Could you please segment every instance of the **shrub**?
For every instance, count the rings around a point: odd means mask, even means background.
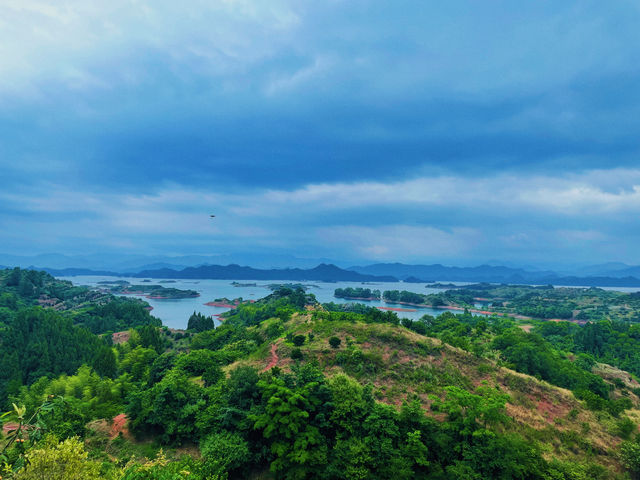
[[[77,438],[70,438],[59,443],[55,437],[48,437],[43,445],[30,451],[25,455],[28,466],[21,469],[15,475],[15,480],[37,480],[47,478],[62,480],[73,480],[77,479],[88,480],[98,480],[103,477],[100,474],[100,463],[86,459],[88,454],[85,450],[82,442]]]
[[[291,358],[295,360],[299,360],[302,359],[303,356],[301,350],[298,348],[294,348],[296,349],[293,349],[290,355]]]
[[[293,337],[293,341],[294,345],[298,347],[302,346],[305,342],[306,338],[304,335],[297,335]]]
[[[192,458],[185,456],[176,461],[169,461],[161,451],[154,460],[149,461],[142,465],[133,465],[127,469],[122,477],[117,477],[121,480],[170,480],[183,479],[187,474],[189,479],[200,480],[206,478],[202,472],[202,463],[197,461]],[[227,478],[220,476],[212,476],[207,478]],[[79,479],[82,477],[73,477],[74,479]]]
[[[205,462],[205,467],[209,475],[220,475],[240,467],[245,463],[250,460],[250,452],[247,442],[238,434],[224,431],[207,436],[200,444],[203,459]]]
[[[283,322],[279,319],[268,325],[265,331],[266,334],[269,339],[273,339],[278,337],[283,334],[284,329]]]
[[[627,417],[616,420],[615,432],[617,435],[626,440],[628,440],[633,432],[636,431],[636,424],[631,420]]]
[[[620,452],[621,460],[624,466],[633,473],[636,474],[640,473],[640,443],[632,442],[628,441],[621,444]]]
[[[339,348],[340,344],[341,344],[341,340],[339,337],[333,336],[329,338],[329,345],[333,348],[335,349]]]

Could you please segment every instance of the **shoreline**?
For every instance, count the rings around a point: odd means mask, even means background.
[[[416,309],[410,309],[394,307],[389,307],[379,306],[375,308],[377,308],[380,310],[390,311],[405,312],[415,312],[418,310]]]
[[[334,295],[335,298],[346,300],[350,300],[369,301],[380,301],[382,300],[378,297],[338,297]]]
[[[220,302],[210,301],[212,302],[207,302],[203,304],[206,306],[215,307],[228,308],[233,309],[237,308],[237,305]]]

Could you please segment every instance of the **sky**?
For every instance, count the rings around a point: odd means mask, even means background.
[[[640,43],[637,36],[640,8],[637,2],[378,1],[340,0],[317,2],[276,0],[172,1],[112,0],[108,2],[0,0],[0,252],[21,255],[48,253],[79,254],[222,255],[240,252],[373,262],[472,264],[490,261],[534,265],[602,263],[612,261],[640,264]]]

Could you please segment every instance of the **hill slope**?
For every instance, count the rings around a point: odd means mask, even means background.
[[[569,391],[503,366],[499,361],[483,358],[396,325],[323,320],[324,313],[312,312],[297,315],[284,324],[286,331],[250,359],[240,360],[228,367],[229,371],[242,365],[251,365],[262,370],[275,366],[288,372],[298,363],[290,358],[296,347],[284,338],[303,334],[308,340],[300,348],[304,362],[316,362],[328,377],[345,374],[364,385],[373,385],[373,395],[380,401],[398,408],[416,399],[425,413],[441,421],[446,418],[434,405],[442,401],[450,387],[460,388],[471,394],[487,388],[509,395],[505,411],[509,419],[498,429],[503,432],[520,434],[528,443],[541,445],[547,459],[581,463],[587,458],[613,474],[623,470],[615,450],[623,440],[619,431],[620,418],[590,410]],[[604,374],[616,395],[625,395],[634,405],[625,414],[635,422],[640,422],[639,397],[628,389],[639,389],[640,384],[626,373],[601,363],[597,370]],[[622,377],[628,380],[627,389],[615,389],[613,380]],[[330,348],[328,339],[333,336],[340,338],[341,345],[338,349]],[[268,322],[258,327],[263,332],[270,326]]]

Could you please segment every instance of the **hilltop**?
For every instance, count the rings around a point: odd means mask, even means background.
[[[320,309],[292,315],[290,320],[281,324],[282,335],[273,339],[249,358],[238,360],[224,369],[229,372],[243,366],[250,366],[262,371],[276,367],[284,373],[294,372],[300,363],[316,363],[329,379],[346,375],[364,387],[369,386],[374,397],[379,401],[400,410],[409,403],[418,404],[427,416],[443,422],[447,418],[439,406],[453,388],[462,390],[468,395],[481,397],[487,392],[497,392],[507,398],[504,410],[505,420],[497,429],[504,434],[517,434],[531,445],[538,445],[547,460],[583,464],[584,471],[597,472],[592,478],[614,478],[623,468],[615,451],[629,434],[621,431],[624,417],[592,410],[569,390],[511,368],[497,357],[485,358],[393,323],[370,323],[345,319]],[[599,362],[592,368],[611,389],[612,398],[627,398],[632,406],[624,414],[633,424],[633,432],[638,432],[637,425],[640,420],[640,383],[626,372]],[[265,336],[279,324],[278,319],[262,322],[256,329]],[[331,348],[329,341],[333,337],[340,339],[339,348]],[[305,340],[300,347],[295,347],[294,340],[301,337]],[[292,359],[298,349],[301,355],[299,361]],[[585,457],[594,463],[584,467]]]

